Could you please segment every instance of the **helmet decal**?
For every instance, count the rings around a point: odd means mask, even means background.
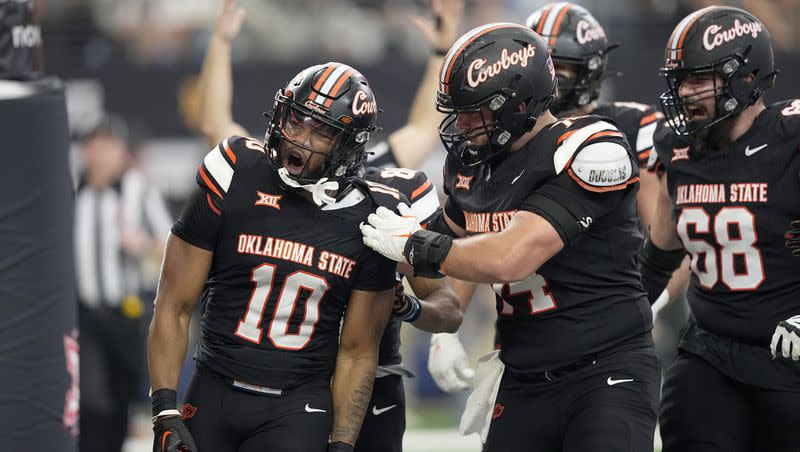
[[[704,49],[710,51],[724,43],[729,42],[739,37],[750,35],[755,39],[764,28],[757,22],[746,22],[743,24],[737,19],[731,27],[723,31],[721,26],[715,25],[708,26],[703,34],[703,45]]]
[[[500,59],[490,64],[486,65],[486,59],[477,58],[470,63],[467,75],[467,81],[469,86],[474,88],[497,75],[502,71],[506,70],[513,66],[527,67],[528,59],[534,57],[536,49],[531,43],[527,47],[509,52],[506,47],[502,50]]]

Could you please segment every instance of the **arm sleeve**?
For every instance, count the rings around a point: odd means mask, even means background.
[[[197,188],[188,199],[180,216],[172,228],[172,233],[188,243],[203,249],[214,251],[216,247],[218,231],[223,217],[214,210],[211,196],[201,188]]]
[[[359,262],[359,268],[353,283],[353,289],[365,291],[382,291],[394,287],[396,282],[395,278],[396,262],[386,258],[373,251],[369,250]]]
[[[521,205],[519,209],[532,212],[543,217],[556,229],[564,243],[571,243],[590,227],[591,222],[596,221],[616,207],[627,193],[628,189],[602,192],[589,191],[583,188],[567,173],[562,173],[546,183],[530,195]]]

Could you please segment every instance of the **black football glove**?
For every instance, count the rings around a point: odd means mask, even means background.
[[[153,452],[199,452],[191,435],[176,408],[177,402],[177,396],[176,391],[164,388],[153,392],[152,397],[153,426],[154,434]]]
[[[771,351],[774,358],[779,358],[790,359],[796,362],[800,359],[800,315],[781,321],[777,326],[772,338],[771,345]]]
[[[796,220],[791,223],[789,228],[785,234],[785,243],[786,247],[790,249],[793,255],[800,257],[800,220]]]
[[[156,417],[153,428],[155,435],[153,447],[153,452],[199,452],[192,437],[180,416],[174,415]]]

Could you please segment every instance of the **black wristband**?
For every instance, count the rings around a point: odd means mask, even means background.
[[[408,294],[404,294],[404,298],[408,301],[408,308],[405,312],[396,314],[396,317],[405,322],[413,322],[417,320],[421,314],[421,310],[422,306],[420,300],[416,297]]]
[[[152,415],[155,416],[165,410],[176,410],[177,404],[177,394],[175,390],[163,388],[153,392],[151,396],[152,400]]]
[[[453,241],[451,237],[431,231],[421,229],[413,234],[407,241],[405,246],[404,253],[406,260],[414,267],[414,276],[419,276],[427,278],[441,278],[445,276],[439,272],[439,265],[445,258],[449,252]]]
[[[354,450],[354,446],[349,444],[345,442],[338,441],[336,442],[329,443],[327,448],[327,452],[351,452]]]
[[[442,57],[446,56],[449,51],[449,49],[433,49],[433,55],[437,56]]]

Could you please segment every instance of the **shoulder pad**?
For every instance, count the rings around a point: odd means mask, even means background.
[[[236,136],[231,136],[221,142],[207,153],[198,170],[197,181],[205,190],[221,199],[229,191],[234,175],[235,169],[251,167],[257,162],[265,157],[263,146],[258,140]]]
[[[361,186],[362,189],[365,188],[370,192],[366,193],[378,206],[382,206],[396,210],[396,206],[400,203],[410,204],[410,203],[407,197],[397,189],[381,183],[365,180],[366,187]]]
[[[553,158],[554,169],[556,174],[560,174],[570,163],[577,152],[583,147],[595,141],[605,141],[611,138],[621,139],[624,143],[624,136],[611,121],[604,120],[597,120],[586,125],[580,126],[580,124],[568,125],[566,129],[557,140],[556,147]]]
[[[618,141],[600,141],[589,144],[578,151],[572,161],[568,171],[571,177],[580,185],[589,191],[602,192],[623,189],[629,184],[637,181],[632,160],[627,148]]]

